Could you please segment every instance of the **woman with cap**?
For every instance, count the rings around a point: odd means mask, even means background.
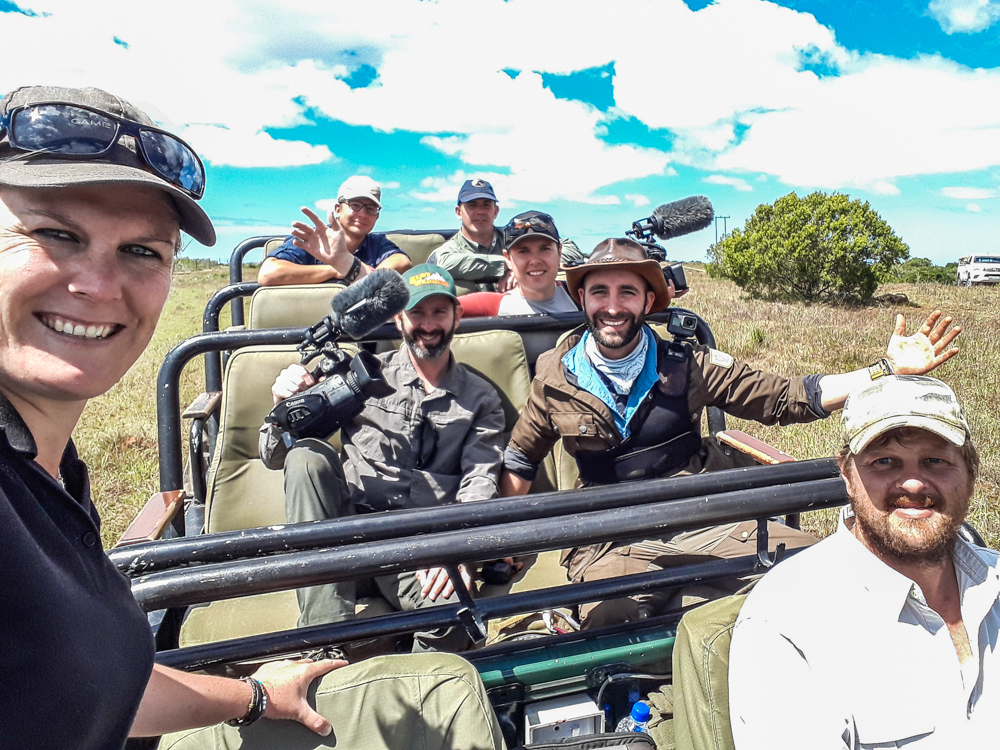
[[[5,686],[0,697],[0,746],[7,748],[120,748],[129,734],[144,736],[229,720],[246,723],[258,718],[295,719],[323,735],[331,725],[311,709],[304,698],[311,682],[345,662],[285,662],[267,665],[246,681],[187,674],[154,665],[152,633],[125,580],[108,560],[100,544],[99,519],[90,497],[86,466],[78,459],[70,436],[88,400],[109,390],[138,358],[150,340],[170,288],[172,265],[182,229],[207,246],[216,240],[211,221],[197,202],[204,190],[205,171],[198,157],[183,141],[162,130],[131,104],[97,89],[30,87],[16,90],[0,100],[0,613],[0,668]]]

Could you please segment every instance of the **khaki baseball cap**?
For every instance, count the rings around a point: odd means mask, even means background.
[[[454,300],[458,299],[455,283],[450,273],[441,267],[431,264],[421,264],[403,274],[403,279],[406,284],[410,294],[410,298],[405,310],[411,310],[422,300],[432,295],[441,294],[449,297]]]
[[[360,198],[365,198],[371,200],[381,208],[381,189],[379,183],[367,176],[363,175],[356,175],[347,179],[340,187],[338,191],[338,202],[343,203]]]
[[[892,429],[911,427],[927,430],[961,448],[971,433],[954,392],[942,381],[926,376],[904,375],[884,377],[849,395],[842,413],[842,421],[852,453],[859,454],[876,438]]]

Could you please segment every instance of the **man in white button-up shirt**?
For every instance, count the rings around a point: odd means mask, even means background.
[[[736,750],[792,748],[975,748],[997,745],[1000,729],[1000,664],[996,655],[1000,630],[998,553],[972,545],[959,536],[978,472],[979,458],[953,391],[938,380],[917,376],[889,376],[850,396],[842,415],[849,442],[837,457],[852,503],[843,512],[835,534],[770,571],[749,595],[736,624],[730,656],[730,710]]]

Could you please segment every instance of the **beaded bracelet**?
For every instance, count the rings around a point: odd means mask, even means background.
[[[262,717],[266,711],[268,700],[267,693],[261,682],[252,677],[244,677],[239,679],[252,687],[252,696],[246,714],[239,718],[229,720],[224,722],[230,726],[239,727],[244,727],[254,723]]]

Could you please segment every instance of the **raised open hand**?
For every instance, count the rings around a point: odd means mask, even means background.
[[[332,227],[325,224],[316,213],[305,206],[300,209],[311,222],[312,226],[300,221],[293,222],[292,226],[293,244],[302,249],[321,262],[337,268],[345,263],[349,266],[352,260],[347,244],[345,236],[334,220]]]
[[[895,330],[888,345],[886,356],[895,373],[901,375],[920,375],[929,372],[958,353],[959,349],[950,345],[962,331],[961,326],[950,327],[954,319],[949,316],[943,317],[939,309],[929,315],[918,332],[911,336],[906,336],[906,321],[902,314],[897,315]]]

